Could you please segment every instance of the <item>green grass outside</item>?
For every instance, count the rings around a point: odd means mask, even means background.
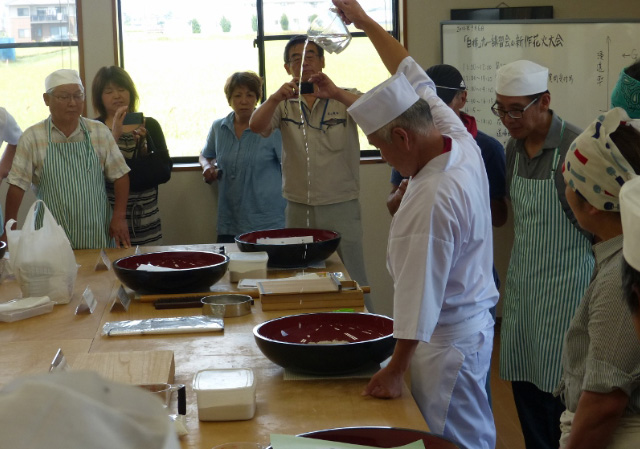
[[[212,122],[230,112],[223,90],[226,79],[232,72],[248,70],[258,71],[258,52],[253,46],[253,36],[238,36],[220,37],[193,35],[182,37],[170,37],[149,33],[127,33],[125,37],[125,68],[133,78],[140,95],[139,111],[157,119],[162,126],[172,156],[195,156],[202,149]],[[76,47],[69,49],[48,48],[16,50],[17,62],[0,64],[2,105],[8,109],[23,129],[47,117],[49,113],[42,99],[45,77],[56,68],[78,68],[77,57],[69,56],[77,53]],[[348,48],[338,55],[327,54],[325,71],[339,86],[356,88],[364,92],[389,76],[367,38],[353,39]],[[271,93],[289,79],[283,66],[282,53],[285,43],[269,41],[266,46],[267,93]],[[96,116],[90,103],[85,115],[89,117]],[[367,150],[366,139],[361,134],[361,147]],[[89,89],[93,80],[85,80]]]
[[[48,74],[60,68],[69,68],[78,69],[77,47],[65,48],[61,49],[56,47],[47,47],[43,48],[34,48],[16,49],[16,61],[0,63],[0,105],[6,108],[16,120],[23,130],[50,115],[48,109],[44,103],[42,96],[44,90],[44,81]]]

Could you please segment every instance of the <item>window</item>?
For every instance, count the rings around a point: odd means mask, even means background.
[[[139,110],[158,120],[162,127],[172,156],[194,161],[204,144],[212,122],[227,115],[231,111],[223,91],[226,79],[235,71],[253,70],[265,78],[266,97],[290,79],[284,68],[283,49],[288,39],[294,34],[305,34],[316,10],[328,7],[328,1],[310,0],[236,0],[224,2],[212,2],[208,0],[184,0],[180,2],[149,0],[117,0],[119,13],[121,65],[127,70],[136,84],[140,98]],[[348,48],[339,55],[325,53],[325,71],[338,86],[357,88],[364,92],[389,76],[365,35],[351,28],[353,39]],[[397,0],[368,0],[366,4],[371,14],[392,33],[397,36]],[[366,138],[361,135],[361,150],[369,149]]]
[[[38,12],[42,7],[45,15],[30,15],[29,0],[19,2],[21,7],[14,6],[17,2],[13,0],[0,0],[0,37],[0,80],[0,96],[3,105],[14,117],[22,129],[26,128],[46,118],[50,113],[43,101],[44,81],[48,74],[60,68],[71,68],[79,71],[76,14],[76,0],[34,0],[33,5],[38,5]],[[63,42],[52,39],[46,42],[50,29],[65,30],[68,39]],[[69,14],[61,15],[56,14],[56,8],[65,7]],[[51,10],[52,14],[46,15],[47,9]]]

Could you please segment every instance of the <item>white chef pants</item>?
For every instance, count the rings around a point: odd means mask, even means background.
[[[431,431],[459,443],[466,449],[495,449],[496,434],[494,420],[485,388],[485,383],[490,364],[493,342],[493,325],[469,336],[445,342],[441,341],[428,343],[420,342],[413,357],[411,367],[412,393]]]

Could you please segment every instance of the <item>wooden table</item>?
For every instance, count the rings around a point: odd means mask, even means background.
[[[251,441],[267,444],[271,433],[297,434],[327,428],[351,426],[390,426],[429,430],[407,388],[400,399],[386,401],[360,396],[368,379],[283,380],[283,370],[263,356],[255,343],[252,330],[255,325],[273,318],[299,312],[295,311],[262,311],[258,300],[249,315],[225,319],[225,332],[124,337],[101,337],[101,326],[108,321],[194,315],[202,314],[200,309],[176,309],[156,310],[151,303],[132,302],[128,311],[110,312],[110,306],[120,285],[112,271],[94,271],[100,254],[97,250],[75,251],[80,268],[71,304],[55,306],[53,313],[12,323],[0,323],[0,386],[17,376],[27,373],[46,372],[57,349],[61,347],[71,367],[77,354],[126,351],[173,350],[175,357],[175,382],[187,384],[187,426],[190,433],[181,439],[183,448],[209,448],[226,442]],[[197,371],[212,368],[252,368],[257,384],[257,405],[255,418],[245,421],[219,422],[200,422],[197,417],[196,397],[190,384]],[[93,314],[74,315],[82,293],[88,285],[99,302]],[[0,286],[0,303],[20,296],[16,282],[6,282]],[[345,271],[338,255],[334,254],[323,271]],[[216,290],[235,290],[226,274],[215,286]],[[132,254],[133,250],[107,250],[110,260]],[[212,245],[191,245],[161,249],[187,249],[212,250]],[[268,276],[282,276],[287,273],[270,271]]]

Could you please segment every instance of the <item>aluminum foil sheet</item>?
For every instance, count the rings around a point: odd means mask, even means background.
[[[212,332],[224,330],[224,319],[199,315],[195,316],[164,318],[157,318],[142,320],[135,320],[108,322],[104,324],[101,335],[104,336],[118,336],[135,335],[158,334],[187,333]]]

